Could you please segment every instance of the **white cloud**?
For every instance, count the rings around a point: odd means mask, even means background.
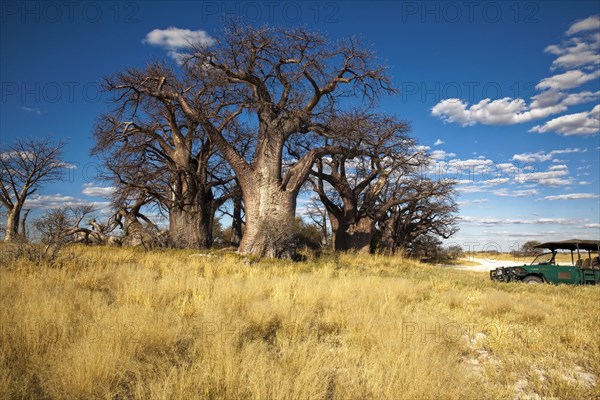
[[[488,189],[482,187],[477,185],[473,185],[469,186],[460,186],[456,188],[456,191],[462,193],[466,194],[473,193],[481,193],[488,192]]]
[[[457,204],[462,207],[462,206],[471,205],[481,204],[488,203],[489,201],[489,199],[476,199],[474,200],[467,200],[457,201]]]
[[[508,178],[497,178],[493,179],[490,179],[481,181],[481,184],[484,186],[489,187],[496,186],[508,183],[511,180]]]
[[[83,185],[82,194],[93,197],[109,197],[115,192],[116,188],[112,186],[107,187],[97,186],[92,183],[87,183]]]
[[[545,52],[558,56],[553,63],[551,69],[559,67],[571,69],[540,80],[536,87],[538,93],[529,99],[507,97],[498,99],[486,98],[472,104],[458,98],[450,98],[441,100],[431,108],[431,114],[441,119],[446,123],[455,123],[465,126],[472,126],[477,124],[490,125],[508,125],[525,123],[549,117],[567,111],[570,106],[597,101],[600,97],[600,91],[584,91],[569,93],[567,91],[596,80],[600,77],[600,69],[596,66],[600,65],[600,33],[588,34],[598,20],[598,16],[594,16],[575,23],[569,29],[570,35],[582,34],[578,36],[571,36],[563,43],[546,47]],[[572,134],[589,134],[590,128],[586,126]]]
[[[570,136],[579,135],[577,136],[593,135],[600,132],[600,105],[596,105],[591,111],[565,115],[553,119],[541,125],[537,125],[528,130],[531,132],[545,133],[546,132],[555,132],[565,136]]]
[[[92,202],[66,195],[58,194],[54,194],[52,195],[34,195],[27,199],[25,207],[35,209],[46,209],[66,207],[73,207],[92,204],[97,209],[101,209],[110,207],[110,202]]]
[[[444,144],[445,142],[438,138],[434,143],[434,146],[438,146]]]
[[[447,153],[446,151],[442,150],[435,150],[430,153],[430,157],[435,160],[443,160],[450,157],[456,157],[456,154],[454,153]]]
[[[500,197],[528,197],[533,196],[538,194],[538,191],[534,189],[522,190],[511,190],[504,188],[492,191],[492,195],[493,194]]]
[[[570,26],[566,33],[570,36],[583,31],[592,30],[600,30],[600,15],[594,15],[574,23]]]
[[[57,167],[67,169],[73,170],[77,168],[77,164],[72,164],[67,162],[59,161],[53,164],[57,166]]]
[[[540,162],[547,161],[553,158],[552,154],[545,152],[540,151],[535,153],[522,153],[513,155],[512,160],[528,163],[536,162]]]
[[[542,237],[547,234],[547,231],[544,231],[544,233],[536,232],[519,232],[503,231],[499,231],[495,229],[493,230],[484,230],[483,232],[487,234],[491,234],[495,236],[496,237],[501,236],[521,238]]]
[[[32,113],[39,116],[40,115],[42,115],[42,111],[38,108],[32,108],[24,106],[22,106],[21,109],[29,113]]]
[[[517,177],[516,181],[520,183],[534,183],[546,186],[562,186],[570,184],[574,181],[571,177],[567,178],[569,174],[568,166],[564,165],[555,165],[542,172],[538,172],[524,173]]]
[[[543,198],[546,200],[554,201],[559,200],[568,200],[591,199],[595,199],[600,197],[600,195],[591,193],[572,193],[570,194],[561,195],[547,196]]]
[[[557,91],[570,89],[578,87],[589,81],[597,79],[600,75],[600,70],[593,71],[592,73],[586,73],[579,70],[571,70],[564,73],[555,75],[551,77],[542,79],[535,87],[539,89],[553,89]]]
[[[546,91],[532,98],[531,104],[527,105],[523,99],[504,98],[492,101],[488,98],[470,106],[463,100],[454,98],[442,100],[431,109],[432,115],[440,118],[447,123],[457,123],[463,126],[471,126],[478,123],[486,125],[508,125],[524,123],[543,118],[565,111],[571,105],[592,101],[600,97],[600,92],[586,92],[568,95],[564,93]],[[553,105],[552,101],[559,101]]]
[[[576,68],[588,65],[596,65],[600,63],[600,54],[597,53],[597,47],[595,43],[588,43],[577,40],[573,40],[568,44],[566,44],[561,47],[553,45],[546,48],[546,51],[559,55],[553,62],[551,69],[564,68]]]
[[[598,51],[600,47],[600,28],[598,22],[598,16],[593,16],[573,24],[567,32],[569,38],[559,44],[552,45],[545,47],[545,52],[551,54],[559,56],[553,61],[551,69],[563,68],[568,69],[600,64],[600,55]],[[592,29],[597,32],[586,32]],[[578,33],[582,33],[580,35],[572,36]]]
[[[166,29],[155,29],[148,33],[142,41],[142,43],[160,47],[168,51],[168,55],[180,63],[183,54],[179,50],[188,49],[194,46],[208,47],[214,44],[215,40],[204,31],[200,30],[194,31],[187,29],[183,29],[175,27],[170,27]]]
[[[574,93],[570,94],[561,101],[561,105],[570,106],[580,104],[589,103],[587,102],[597,101],[600,96],[600,91],[593,92],[589,91]]]
[[[522,153],[513,155],[512,160],[529,163],[536,162],[542,162],[547,161],[553,159],[555,155],[561,154],[576,153],[583,153],[587,151],[586,149],[574,148],[564,148],[566,149],[553,150],[549,152],[544,151],[540,151],[533,153]]]
[[[471,224],[487,226],[502,225],[568,225],[579,225],[583,222],[587,222],[587,220],[582,221],[577,219],[557,218],[541,218],[529,220],[519,218],[513,219],[486,218],[467,216],[462,216],[458,218],[463,222]]]
[[[467,109],[467,103],[460,100],[462,99],[452,98],[442,100],[431,109],[432,116],[440,117],[444,122],[453,123],[458,123],[464,126],[476,124],[471,120],[470,113]]]

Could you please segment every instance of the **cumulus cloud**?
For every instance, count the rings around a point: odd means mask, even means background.
[[[496,196],[503,197],[528,197],[533,196],[538,194],[538,191],[536,189],[516,190],[512,190],[504,188],[496,190],[491,192]]]
[[[549,151],[539,151],[534,153],[530,152],[517,154],[513,155],[512,160],[526,163],[541,162],[547,161],[553,159],[556,155],[560,154],[577,153],[585,153],[588,149],[572,148],[564,148],[566,149],[561,149]]]
[[[523,173],[516,177],[516,181],[519,183],[532,183],[545,186],[562,186],[571,184],[574,180],[569,175],[569,168],[565,165],[555,165],[550,167],[545,171],[539,172]]]
[[[579,225],[588,220],[569,219],[563,218],[552,218],[522,219],[508,219],[486,218],[467,216],[460,216],[459,219],[463,222],[478,225],[488,226],[503,225],[575,225]]]
[[[552,62],[551,70],[554,70],[558,68],[576,68],[591,65],[596,65],[600,63],[600,55],[597,51],[597,42],[592,41],[588,42],[577,39],[574,39],[560,45],[551,45],[545,48],[545,52],[559,56]]]
[[[434,146],[438,146],[444,144],[445,142],[438,138],[434,143]]]
[[[600,105],[596,105],[591,111],[571,114],[561,116],[548,121],[542,125],[537,125],[528,130],[532,132],[544,133],[549,132],[555,132],[565,136],[580,136],[593,135],[600,132]]]
[[[112,186],[105,187],[96,185],[92,183],[87,183],[83,185],[82,194],[93,197],[109,197],[115,192],[116,188]]]
[[[442,160],[446,159],[450,157],[454,157],[457,155],[454,153],[449,153],[443,150],[435,150],[430,153],[430,157],[434,160]]]
[[[571,193],[569,194],[559,195],[547,196],[543,198],[546,200],[554,201],[559,200],[569,200],[592,199],[596,199],[600,197],[600,195],[592,193]]]
[[[600,65],[600,54],[598,51],[600,48],[600,17],[596,15],[574,23],[566,32],[568,38],[561,43],[547,46],[544,52],[558,56],[552,63],[551,69],[563,68],[568,69],[596,65]],[[595,31],[590,33],[589,31]]]
[[[461,124],[463,126],[472,125],[475,123],[470,116],[470,111],[467,110],[467,103],[457,98],[443,99],[431,109],[432,116],[440,117],[444,122]]]
[[[204,31],[200,30],[193,31],[188,29],[183,29],[175,27],[170,27],[166,29],[155,29],[148,33],[142,41],[142,43],[160,47],[167,50],[169,56],[180,63],[184,54],[179,51],[196,46],[207,47],[214,44],[215,40]]]
[[[468,102],[455,98],[442,100],[431,109],[432,115],[440,118],[447,123],[457,123],[463,126],[471,126],[478,123],[486,125],[509,125],[529,122],[547,117],[567,110],[569,106],[580,104],[600,99],[600,91],[568,94],[560,92],[547,91],[532,97],[532,101],[529,105],[522,99],[515,99],[508,97],[496,100],[484,99],[475,104],[469,106]]]
[[[431,114],[447,123],[455,123],[464,126],[472,126],[477,124],[492,125],[508,125],[525,123],[545,118],[565,112],[573,105],[596,102],[600,99],[600,91],[589,91],[567,92],[597,80],[600,76],[600,32],[589,33],[593,30],[598,30],[598,16],[593,16],[572,24],[567,33],[568,37],[563,43],[546,46],[545,52],[557,56],[552,64],[551,69],[562,68],[567,70],[542,79],[535,87],[538,93],[529,99],[507,97],[499,99],[486,98],[472,104],[459,98],[450,98],[441,100],[431,108]],[[597,123],[594,119],[594,115],[573,114],[564,120],[558,119],[553,123],[559,125],[570,124],[561,130],[552,129],[544,125],[535,127],[533,131],[543,130],[552,131],[565,135],[574,134],[593,134],[598,132]]]
[[[583,31],[594,30],[600,30],[600,15],[594,15],[574,23],[570,26],[566,33],[570,36]]]
[[[466,200],[461,201],[457,201],[458,206],[474,205],[488,203],[489,201],[489,199],[484,199],[486,198],[482,199]]]
[[[483,187],[478,185],[472,185],[468,186],[460,186],[456,188],[456,191],[460,193],[468,194],[473,193],[484,193],[489,191],[489,189]]]
[[[554,76],[542,79],[535,87],[539,89],[553,89],[558,91],[570,89],[578,87],[589,81],[597,79],[600,75],[600,70],[597,70],[590,73],[586,73],[580,70],[571,70],[564,73],[555,75]]]
[[[75,207],[85,205],[93,205],[97,209],[104,209],[110,207],[110,202],[92,202],[66,195],[58,194],[54,194],[52,195],[34,195],[27,199],[27,203],[26,204],[28,208],[37,209],[48,209],[66,207]]]

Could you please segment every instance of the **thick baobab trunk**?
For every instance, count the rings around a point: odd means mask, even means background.
[[[262,185],[251,191],[252,194],[245,192],[245,202],[246,222],[244,234],[239,249],[239,253],[257,255],[263,257],[286,258],[295,258],[296,254],[295,233],[294,228],[296,201],[296,194],[282,191],[275,185]]]
[[[187,172],[179,173],[174,176],[172,185],[174,189],[171,200],[172,204],[169,211],[169,232],[172,246],[183,248],[196,248],[203,249],[208,248],[212,245],[213,209],[214,199],[211,188],[206,186],[201,177],[207,174],[190,172],[186,153],[180,156],[179,164],[185,166]]]
[[[373,230],[375,222],[370,218],[366,217],[354,222],[349,218],[337,218],[332,214],[330,214],[330,222],[332,227],[333,239],[332,241],[334,250],[342,251],[355,250],[361,252],[370,252],[370,246],[373,235]]]
[[[19,231],[18,233],[20,219],[21,207],[16,204],[8,211],[6,227],[5,236],[4,241],[15,241],[19,239]]]
[[[198,206],[181,208],[177,208],[171,209],[169,213],[169,230],[172,242],[176,247],[195,248],[209,248],[212,244],[212,225],[210,212]]]
[[[395,234],[396,229],[397,219],[396,214],[392,214],[391,216],[387,217],[381,228],[381,237],[378,244],[379,249],[387,252],[391,254],[395,254],[397,248],[396,233]]]
[[[261,155],[254,161],[254,168],[244,176],[237,176],[243,193],[246,219],[244,234],[238,250],[241,254],[248,254],[266,257],[295,259],[296,255],[295,209],[299,185],[290,185],[289,191],[281,179],[283,138],[277,135],[270,136],[266,135],[257,152]]]

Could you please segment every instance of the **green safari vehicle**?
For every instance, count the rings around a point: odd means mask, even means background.
[[[600,283],[600,241],[572,239],[564,241],[542,243],[534,247],[551,250],[539,255],[528,265],[509,267],[501,267],[490,271],[490,277],[492,281],[508,282],[521,281],[525,283],[559,283],[580,285],[589,284],[595,285]],[[558,250],[570,250],[571,262],[556,262]]]

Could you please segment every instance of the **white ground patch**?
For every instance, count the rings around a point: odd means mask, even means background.
[[[500,267],[504,267],[517,266],[525,264],[530,264],[526,261],[514,261],[498,260],[479,258],[473,258],[469,257],[468,259],[463,259],[466,261],[479,263],[481,265],[453,265],[448,267],[470,271],[489,272],[489,271]]]

